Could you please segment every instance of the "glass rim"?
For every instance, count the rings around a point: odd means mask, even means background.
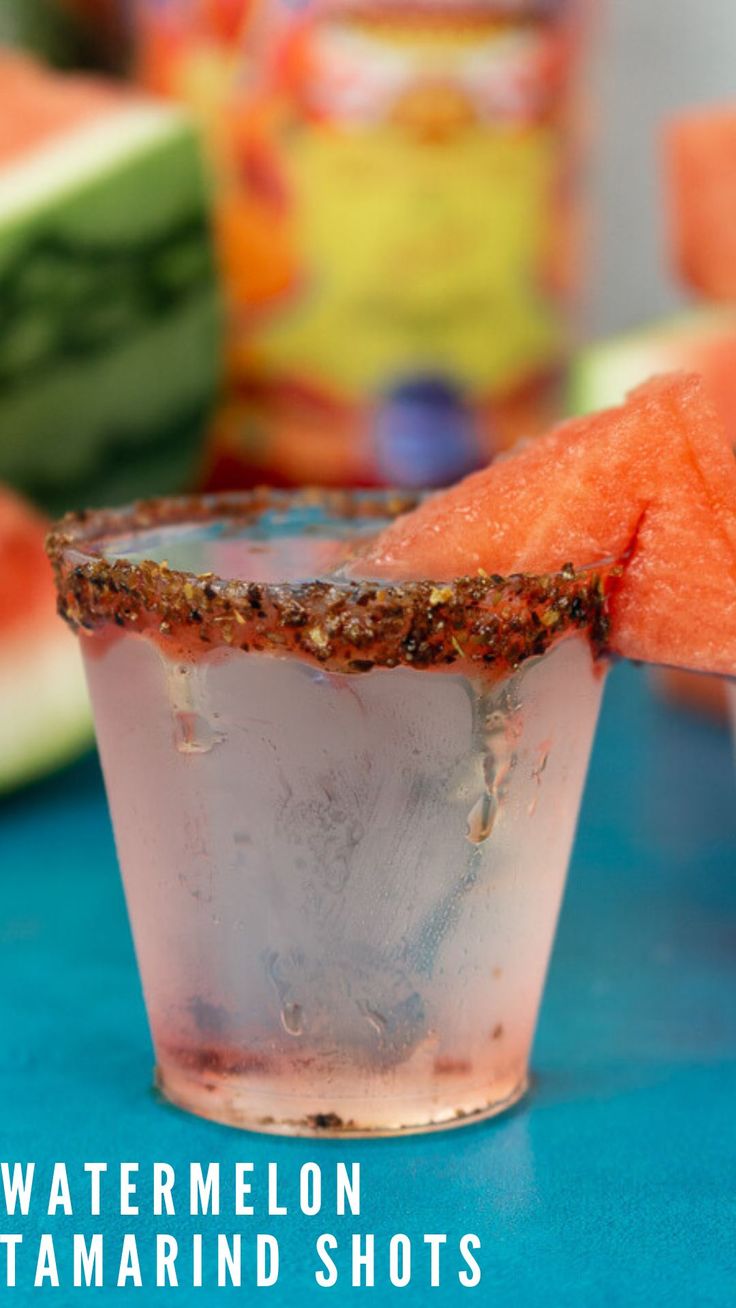
[[[112,541],[156,529],[228,520],[247,526],[267,512],[314,507],[340,520],[392,519],[414,508],[425,494],[417,491],[307,488],[292,490],[258,487],[251,490],[142,500],[123,507],[69,513],[51,528],[45,545],[55,574],[59,613],[77,633],[90,635],[115,628],[152,637],[180,656],[225,648],[302,657],[336,671],[363,672],[379,666],[424,668],[470,662],[481,667],[509,671],[544,653],[563,636],[576,631],[587,636],[596,657],[605,650],[608,631],[607,601],[619,569],[606,564],[575,570],[571,565],[547,574],[490,575],[483,572],[446,581],[331,578],[312,581],[259,582],[170,568],[167,562],[106,557],[102,549]]]

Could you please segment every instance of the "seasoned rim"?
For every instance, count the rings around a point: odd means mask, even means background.
[[[422,496],[398,491],[377,492],[310,489],[293,492],[259,488],[248,492],[142,501],[125,508],[68,514],[50,532],[46,547],[56,576],[59,614],[81,635],[117,628],[154,638],[174,656],[190,657],[217,648],[296,655],[342,672],[365,672],[374,667],[431,667],[465,661],[500,670],[514,669],[529,658],[541,655],[566,632],[585,631],[596,655],[604,648],[608,632],[607,599],[618,570],[605,566],[576,571],[570,566],[548,575],[489,576],[481,572],[449,582],[415,581],[396,583],[356,580],[268,583],[220,578],[212,573],[197,574],[169,568],[166,563],[106,559],[101,551],[117,537],[163,527],[212,521],[224,517],[247,526],[268,511],[286,512],[291,508],[320,507],[332,516],[347,520],[392,518],[415,507]]]

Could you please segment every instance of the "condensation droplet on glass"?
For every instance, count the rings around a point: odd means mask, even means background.
[[[488,792],[484,792],[475,803],[468,816],[466,837],[471,844],[482,844],[492,833],[498,811],[498,802],[495,796]]]
[[[462,880],[461,884],[461,888],[463,891],[467,891],[473,888],[478,883],[478,874],[477,865],[468,868],[465,875]]]
[[[207,754],[217,745],[223,742],[225,738],[223,734],[215,729],[202,715],[192,712],[181,711],[174,714],[174,731],[175,745],[178,752],[184,754]]]
[[[356,847],[364,837],[365,831],[362,823],[355,819],[349,826],[348,834],[349,844]]]
[[[283,1005],[280,1016],[282,1025],[285,1031],[290,1035],[297,1037],[301,1035],[303,1030],[303,1018],[301,1005],[297,1003],[288,1003]]]
[[[207,754],[225,739],[224,734],[211,724],[216,715],[209,711],[206,684],[206,670],[193,665],[164,663],[169,700],[173,717],[175,747],[179,753],[187,755]]]
[[[378,1011],[369,1008],[365,1010],[365,1018],[368,1024],[377,1035],[382,1038],[386,1035],[387,1023],[385,1017]]]

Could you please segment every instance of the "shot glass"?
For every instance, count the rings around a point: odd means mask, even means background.
[[[592,571],[537,577],[465,577],[449,583],[352,580],[362,545],[391,517],[413,506],[417,497],[396,493],[256,491],[239,495],[162,501],[64,519],[49,539],[62,614],[81,635],[105,779],[156,1057],[156,1082],[163,1096],[183,1109],[239,1127],[300,1135],[382,1135],[456,1125],[500,1112],[518,1100],[527,1087],[529,1058],[604,680],[605,576]]]

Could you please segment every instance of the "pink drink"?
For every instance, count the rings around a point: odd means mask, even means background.
[[[431,653],[414,653],[424,667],[406,665],[407,641],[394,649],[384,631],[367,658],[348,660],[321,607],[288,632],[250,614],[224,622],[232,639],[199,641],[202,615],[193,602],[190,643],[138,616],[121,630],[86,614],[93,631],[83,642],[100,748],[157,1060],[157,1083],[167,1098],[193,1112],[243,1127],[298,1133],[390,1133],[451,1124],[500,1111],[524,1093],[529,1056],[603,684],[585,628],[569,627],[516,669],[473,661],[470,627]],[[286,580],[289,603],[313,604],[298,580],[334,570],[366,528],[344,521],[276,537],[231,519],[225,534],[167,527],[106,545],[108,556],[147,557],[192,570],[190,586],[217,591],[232,578],[269,585]],[[399,591],[360,604],[353,587],[344,623],[389,610]],[[422,591],[430,610],[454,611],[445,586]],[[79,593],[68,608],[79,621]]]

